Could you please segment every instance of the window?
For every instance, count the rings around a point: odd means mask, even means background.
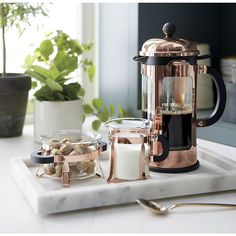
[[[96,42],[94,42],[96,38],[94,23],[95,21],[96,4],[88,3],[79,3],[74,1],[63,2],[58,1],[48,5],[49,13],[49,17],[37,17],[31,19],[31,26],[29,26],[20,38],[16,29],[9,30],[6,35],[7,49],[7,72],[21,73],[25,72],[23,68],[25,57],[32,52],[44,38],[46,33],[60,29],[69,34],[72,38],[76,38],[82,42],[93,41],[95,44],[93,51],[91,55],[96,67],[96,57],[95,59],[96,51]],[[87,93],[85,97],[85,101],[90,101],[93,97],[98,96],[97,87],[97,77],[94,83],[89,82],[82,74],[78,79],[85,89]],[[29,102],[28,113],[32,113],[33,95],[34,91],[32,89],[29,94]],[[0,65],[2,65],[2,58],[0,58]],[[30,120],[33,118],[26,117]],[[76,72],[76,74],[81,73],[82,72]],[[36,26],[39,21],[38,27]]]

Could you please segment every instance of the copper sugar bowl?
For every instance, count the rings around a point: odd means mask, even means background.
[[[147,40],[143,45],[139,55],[133,59],[141,64],[142,84],[142,117],[152,121],[153,125],[151,133],[150,171],[173,173],[184,172],[193,170],[199,167],[199,162],[197,159],[196,127],[206,127],[211,125],[218,121],[223,114],[226,102],[226,91],[224,82],[219,72],[209,66],[196,64],[198,60],[209,58],[209,55],[199,55],[195,42],[183,39],[173,37],[176,29],[175,25],[171,23],[166,23],[163,27],[163,31],[166,36],[162,39],[156,38]],[[197,76],[198,73],[210,74],[216,87],[217,96],[215,108],[209,117],[198,119],[196,115],[196,108]]]

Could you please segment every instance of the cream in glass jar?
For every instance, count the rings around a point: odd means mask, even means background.
[[[108,182],[125,181],[129,181],[142,179],[146,179],[149,174],[149,137],[150,121],[145,119],[131,118],[125,118],[121,119],[114,119],[106,123],[106,127],[109,129],[110,151],[109,149],[110,163],[110,173],[108,178]]]

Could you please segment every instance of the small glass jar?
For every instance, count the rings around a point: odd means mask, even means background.
[[[149,138],[151,123],[149,120],[136,118],[122,118],[120,119],[115,119],[108,121],[105,125],[109,130],[109,137],[110,147],[109,151],[110,163],[110,173],[107,182],[127,181],[131,181],[135,180],[146,179],[149,175],[149,154],[150,150],[149,143]]]
[[[106,149],[106,143],[100,141],[102,135],[92,132],[83,131],[75,130],[63,130],[59,131],[55,131],[51,133],[45,134],[41,136],[42,146],[40,150],[31,154],[31,160],[35,163],[43,164],[41,166],[43,171],[40,175],[38,172],[38,177],[43,175],[48,177],[61,178],[63,186],[68,186],[71,179],[83,179],[91,177],[95,175],[102,176],[103,172],[99,162],[100,153]]]

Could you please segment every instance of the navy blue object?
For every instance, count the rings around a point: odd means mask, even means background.
[[[53,155],[47,156],[42,156],[41,153],[42,155],[42,151],[35,151],[37,152],[33,152],[31,155],[31,160],[33,163],[44,164],[54,163],[54,157]]]

